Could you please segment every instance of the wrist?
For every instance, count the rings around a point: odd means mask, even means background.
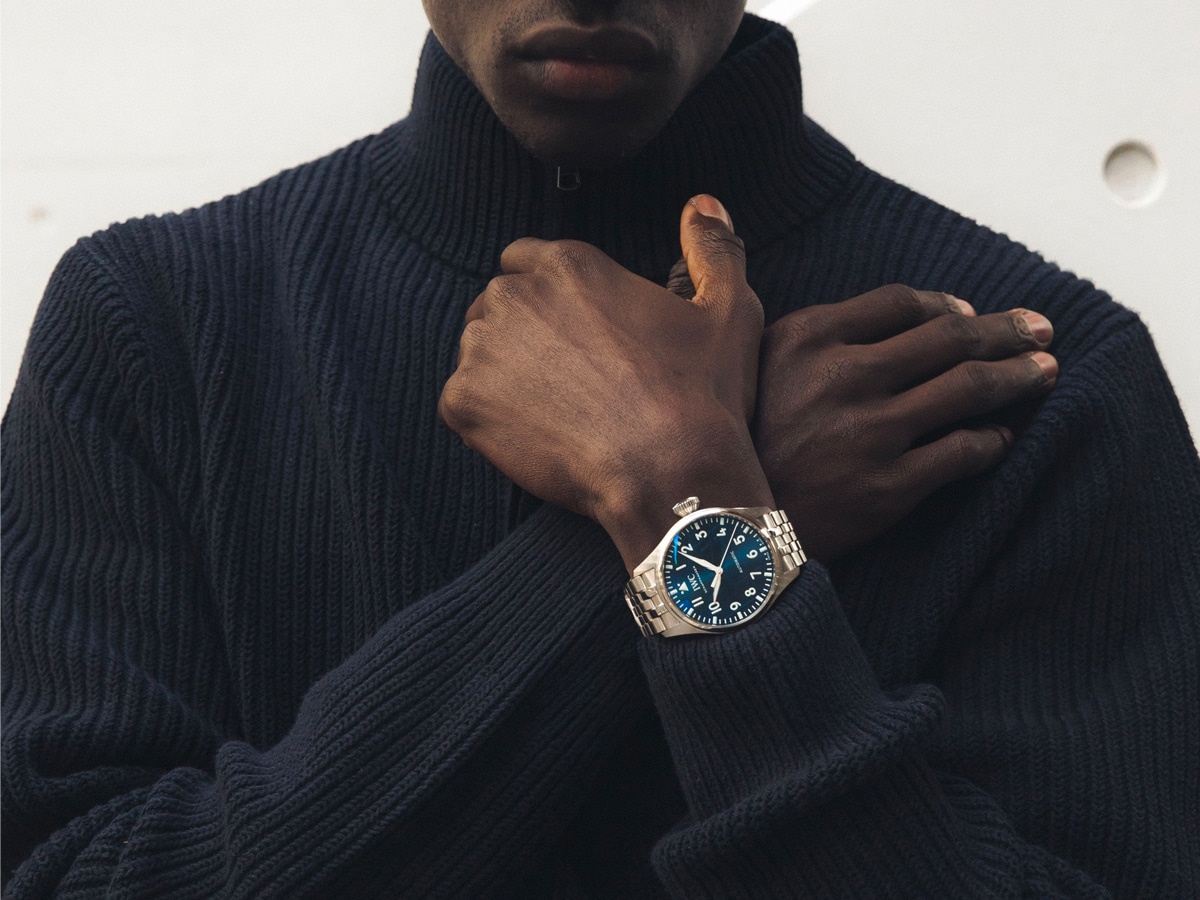
[[[632,570],[645,559],[678,519],[672,511],[673,505],[691,496],[698,496],[701,507],[776,507],[770,487],[747,432],[743,441],[708,445],[705,450],[670,467],[657,471],[651,479],[626,479],[601,501],[594,516],[614,542],[628,570]]]

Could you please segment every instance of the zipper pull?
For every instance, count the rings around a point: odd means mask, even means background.
[[[566,191],[573,191],[581,187],[582,182],[580,174],[577,169],[565,169],[559,165],[556,174],[556,186],[559,190]]]

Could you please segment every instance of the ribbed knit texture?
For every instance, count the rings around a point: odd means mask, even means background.
[[[566,193],[553,189],[554,171],[524,153],[433,39],[425,47],[411,117],[378,135],[197,211],[127,223],[81,241],[61,262],[47,291],[3,426],[3,851],[6,895],[85,897],[540,897],[1188,897],[1200,894],[1200,467],[1177,403],[1144,326],[1105,295],[1019,246],[867,170],[802,114],[796,47],[787,31],[748,16],[732,51],[642,154]],[[642,642],[618,595],[625,574],[607,536],[593,524],[548,506],[536,510],[438,421],[436,407],[467,307],[495,272],[502,247],[521,235],[588,239],[637,272],[662,281],[677,257],[680,206],[700,190],[722,198],[749,250],[749,279],[773,319],[803,305],[841,300],[891,281],[952,292],[987,312],[1023,305],[1054,321],[1061,378],[1047,400],[1019,415],[1019,441],[998,471],[938,493],[897,527],[828,570],[814,562],[761,621],[721,637]]]

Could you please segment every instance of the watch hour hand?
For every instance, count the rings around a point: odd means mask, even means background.
[[[722,568],[706,560],[695,557],[681,550],[679,554],[685,557],[694,563],[715,573],[720,573]]]

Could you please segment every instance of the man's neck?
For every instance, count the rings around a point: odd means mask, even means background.
[[[819,211],[839,187],[855,163],[846,150],[803,118],[799,66],[794,41],[785,28],[748,15],[727,55],[682,104],[660,134],[635,157],[604,170],[564,171],[538,160],[522,148],[498,120],[482,96],[431,35],[423,52],[410,118],[377,136],[371,149],[373,170],[411,236],[433,253],[467,270],[490,276],[505,245],[520,237],[573,238],[593,243],[635,272],[661,281],[678,257],[678,217],[686,199],[702,191],[719,197],[731,211],[737,230],[749,249],[768,243]]]

